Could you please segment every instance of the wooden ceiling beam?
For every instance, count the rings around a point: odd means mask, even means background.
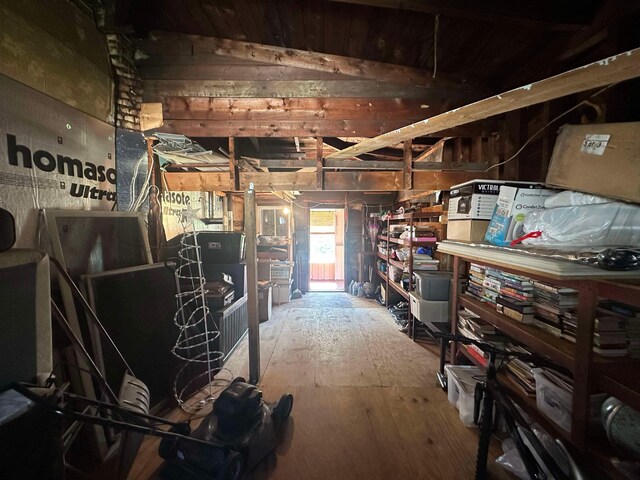
[[[312,136],[335,137],[353,135],[372,137],[394,130],[406,125],[406,121],[396,120],[387,122],[342,120],[292,121],[276,121],[272,122],[266,121],[257,122],[239,121],[219,122],[203,120],[179,120],[165,119],[163,126],[157,130],[161,132],[181,134],[190,137],[279,137]]]
[[[512,111],[550,100],[634,78],[640,77],[640,47],[537,82],[520,87],[444,113],[398,129],[340,151],[330,154],[326,158],[347,158],[355,156],[420,136],[431,134],[471,122]]]
[[[317,52],[280,47],[269,45],[193,35],[154,32],[149,39],[141,43],[141,47],[151,52],[193,54],[214,54],[239,59],[300,68],[343,75],[382,82],[390,82],[422,86],[430,88],[454,88],[475,91],[478,87],[477,83],[468,78],[439,72],[436,79],[432,79],[432,72],[405,66],[372,61]]]
[[[335,80],[237,80],[233,81],[221,80],[168,80],[146,79],[144,83],[144,93],[143,98],[145,102],[160,101],[162,97],[258,98],[331,98],[335,97],[344,98],[362,97],[381,98],[399,98],[420,99],[426,102],[435,95],[443,98],[459,100],[464,92],[442,88],[437,89],[398,83],[390,83],[371,80],[351,80],[347,81]]]
[[[163,109],[163,118],[168,119],[232,121],[237,120],[257,121],[264,120],[315,120],[319,119],[334,120],[354,119],[383,120],[397,119],[416,120],[445,111],[448,102],[443,99],[433,99],[428,102],[424,99],[394,98],[366,98],[360,97],[338,98],[225,98],[203,97],[180,97],[169,96],[162,97]]]
[[[589,19],[587,15],[582,15],[580,20],[576,21],[572,18],[559,18],[554,13],[554,9],[551,1],[534,3],[524,2],[515,3],[503,1],[485,2],[475,2],[464,0],[329,0],[335,2],[353,4],[374,7],[411,11],[432,14],[440,14],[447,17],[460,18],[502,24],[515,25],[530,28],[566,31],[575,31],[585,26]],[[570,5],[564,8],[570,11],[579,11],[580,3],[576,2],[573,9]]]
[[[386,172],[356,171],[339,172],[325,171],[324,176],[324,190],[335,191],[403,191],[403,171]],[[288,191],[317,191],[316,184],[316,172],[248,172],[240,171],[239,176],[240,186],[239,191],[244,191],[252,181],[257,192]],[[164,172],[163,177],[170,191],[235,191],[230,185],[228,173],[211,172]],[[413,184],[415,189],[419,189],[423,191],[448,189],[453,185],[477,178],[481,178],[478,172],[452,171],[413,171]]]

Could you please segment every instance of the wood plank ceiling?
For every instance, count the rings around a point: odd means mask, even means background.
[[[115,26],[129,25],[135,32],[142,54],[138,64],[144,81],[144,102],[162,102],[164,121],[162,131],[185,134],[205,144],[216,145],[215,138],[242,137],[235,145],[236,160],[246,159],[247,170],[277,169],[288,154],[297,153],[293,158],[307,161],[299,174],[310,174],[304,181],[311,185],[312,161],[316,161],[315,139],[302,140],[303,148],[292,152],[295,138],[321,137],[325,144],[322,152],[326,156],[361,139],[389,132],[518,85],[524,79],[531,82],[580,63],[580,54],[598,45],[575,43],[579,35],[584,35],[612,2],[603,0],[540,1],[512,2],[505,0],[478,3],[470,0],[336,0],[314,1],[292,0],[183,0],[141,1],[115,0]],[[441,138],[451,136],[487,137],[496,128],[491,119],[413,141],[414,157]],[[359,160],[403,162],[402,144]],[[526,59],[538,57],[541,52],[549,52],[547,60],[528,70]],[[574,46],[574,52],[568,57],[560,45]],[[401,189],[403,182],[394,177],[395,189]]]

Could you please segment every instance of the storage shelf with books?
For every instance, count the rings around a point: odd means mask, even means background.
[[[479,315],[486,321],[492,324],[508,336],[515,339],[533,349],[553,362],[567,369],[574,369],[575,345],[561,338],[556,337],[531,325],[523,324],[496,311],[495,307],[477,300],[463,293],[459,298],[460,306],[467,308]]]
[[[496,327],[506,336],[523,345],[534,353],[569,371],[573,381],[571,407],[571,434],[567,433],[538,410],[535,397],[529,395],[514,376],[503,372],[499,378],[518,402],[552,434],[569,441],[577,451],[585,455],[597,447],[597,433],[590,425],[592,394],[600,392],[616,397],[633,408],[640,410],[640,377],[636,374],[640,368],[640,353],[638,332],[640,332],[640,273],[607,271],[554,258],[520,253],[512,249],[465,245],[460,242],[440,242],[438,246],[439,251],[453,256],[453,278],[467,277],[467,263],[482,267],[468,270],[479,278],[468,277],[468,294],[462,291],[461,282],[453,282],[451,329],[457,333],[458,313],[462,308],[475,313],[485,322]],[[508,273],[501,276],[503,281],[496,294],[483,299],[484,291],[478,291],[478,285],[485,285],[481,273],[490,273],[492,269]],[[628,339],[626,351],[612,339],[620,338],[620,333],[609,330],[607,322],[615,326],[618,322],[610,318],[612,313],[625,316],[626,329],[621,331]],[[562,317],[559,330],[542,330],[541,326],[527,322],[549,316],[549,322],[558,316]],[[477,365],[482,363],[459,345],[451,344],[451,361],[455,363],[458,351]],[[505,308],[508,303],[500,300],[505,285],[515,288],[510,297],[513,309]],[[527,284],[518,289],[518,277],[530,279]],[[535,283],[541,282],[558,288],[544,290],[544,286]],[[599,463],[607,461],[607,453],[599,456]],[[495,288],[490,278],[486,288]],[[611,473],[610,478],[619,478]]]

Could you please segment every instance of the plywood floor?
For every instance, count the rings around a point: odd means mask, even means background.
[[[437,350],[430,351],[414,343],[404,334],[398,331],[389,313],[373,301],[356,298],[344,293],[309,293],[302,298],[274,308],[272,320],[261,325],[261,386],[265,399],[274,400],[287,390],[295,397],[292,417],[281,434],[281,442],[275,453],[249,475],[254,479],[310,480],[317,479],[471,479],[474,473],[477,434],[460,423],[457,411],[449,405],[446,395],[436,384],[435,375],[438,365]],[[133,480],[155,478],[162,461],[157,455],[157,439],[148,439],[143,445],[130,475]],[[245,338],[228,363],[235,375],[248,376],[248,356]],[[494,467],[494,478],[508,478]],[[174,411],[173,419],[184,415]]]

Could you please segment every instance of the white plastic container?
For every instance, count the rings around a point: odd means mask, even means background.
[[[290,302],[291,287],[294,280],[291,280],[287,283],[275,283],[273,289],[272,296],[273,294],[273,305],[278,305]]]
[[[536,398],[537,408],[567,432],[571,432],[572,393],[560,388],[549,380],[543,373],[543,369],[533,369],[533,372],[536,384]]]
[[[448,381],[448,400],[459,412],[460,419],[465,426],[470,427],[474,427],[473,419],[475,387],[478,382],[484,378],[484,373],[479,367],[471,366],[461,366],[445,365],[445,371]]]
[[[411,314],[415,316],[421,322],[441,323],[449,321],[449,300],[437,301],[424,300],[414,292],[410,292],[410,308]]]

